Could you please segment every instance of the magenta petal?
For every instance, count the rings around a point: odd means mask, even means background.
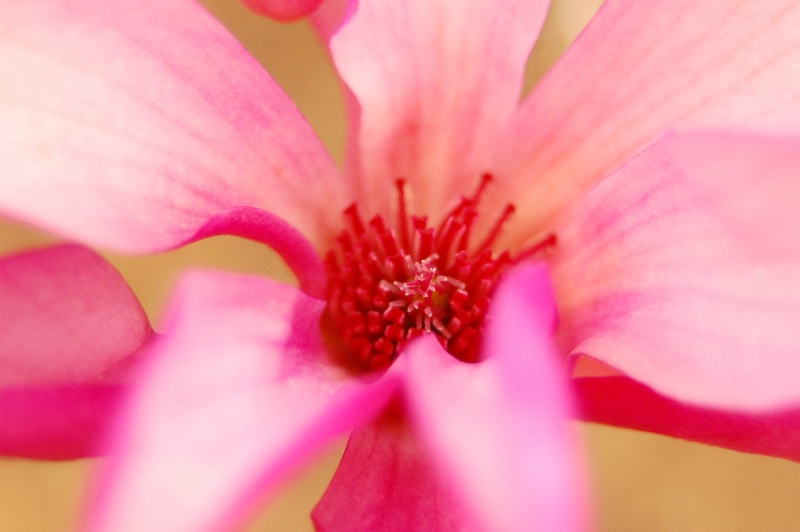
[[[50,0],[2,1],[0,28],[3,50],[0,56],[0,159],[4,164],[0,188],[0,212],[40,224],[63,234],[110,248],[137,251],[170,248],[187,240],[213,216],[236,206],[249,205],[276,213],[318,244],[330,234],[331,219],[346,204],[334,164],[292,102],[225,29],[200,6],[188,0],[166,2]]]
[[[658,143],[594,188],[586,197],[579,214],[559,235],[559,250],[554,256],[553,270],[557,288],[564,348],[596,358],[669,397],[708,406],[742,409],[780,408],[800,403],[800,369],[798,321],[800,314],[800,255],[795,211],[788,208],[796,193],[800,159],[786,144],[780,149],[763,142],[761,155],[776,159],[761,165],[736,164],[758,160],[759,144],[740,141],[731,143],[726,150],[711,142],[693,147],[684,172]],[[755,218],[740,217],[734,207],[753,201],[750,213],[761,213]],[[714,168],[725,169],[726,174],[714,175]],[[749,195],[764,186],[765,194]],[[772,201],[756,207],[767,196]],[[680,145],[677,139],[666,147]],[[781,192],[794,195],[780,198]]]
[[[4,420],[0,426],[0,455],[43,460],[69,460],[97,456],[100,450],[100,440],[105,434],[106,427],[114,415],[122,390],[122,384],[92,383],[88,384],[53,384],[42,386],[19,386],[0,389],[0,419]]]
[[[360,167],[357,171],[357,193],[368,212],[378,212],[387,206],[391,184],[396,178],[407,178],[413,187],[417,212],[442,212],[443,205],[467,190],[486,170],[497,136],[516,107],[521,89],[525,63],[545,16],[547,0],[462,0],[455,6],[451,0],[405,0],[385,2],[359,2],[348,21],[332,39],[331,48],[338,71],[358,101],[360,114],[356,144],[360,154]]]
[[[242,0],[242,3],[257,13],[270,17],[283,22],[290,22],[308,16],[318,7],[322,0]]]
[[[280,218],[269,212],[250,207],[237,207],[214,216],[189,240],[192,241],[222,234],[233,235],[264,243],[273,248],[283,259],[296,276],[302,290],[313,297],[324,298],[325,294],[327,279],[323,263],[313,246],[299,231]]]
[[[309,21],[322,41],[330,45],[330,39],[338,30],[345,19],[345,15],[352,14],[359,0],[324,0],[310,18]]]
[[[800,462],[800,410],[794,408],[775,412],[752,414],[703,408],[678,402],[658,394],[651,389],[626,377],[576,378],[574,389],[582,404],[580,419],[643,431],[651,432],[749,453],[778,457]]]
[[[318,532],[349,530],[365,530],[405,532],[415,530],[438,531],[465,530],[464,514],[456,504],[452,486],[444,485],[440,480],[429,455],[415,437],[400,413],[393,411],[366,427],[355,430],[349,440],[341,462],[329,486],[311,515]]]
[[[118,272],[101,257],[82,246],[63,245],[0,259],[0,400],[0,455],[44,459],[71,459],[94,455],[98,450],[98,439],[111,415],[118,393],[116,381],[132,355],[150,338],[151,328],[142,307]]]
[[[485,530],[580,530],[586,527],[585,502],[580,476],[580,460],[569,422],[572,410],[566,371],[551,344],[553,321],[553,299],[546,270],[542,265],[523,266],[506,276],[494,296],[485,339],[486,361],[473,365],[461,363],[447,354],[433,337],[428,336],[409,346],[404,354],[408,365],[408,394],[413,416],[444,475],[464,499],[465,504]]]
[[[120,274],[100,256],[85,248],[74,245],[65,245],[14,255],[0,261],[0,386],[35,385],[100,382],[113,377],[108,372],[125,357],[137,351],[150,336],[151,328],[142,307]]]
[[[566,54],[528,97],[502,143],[501,175],[508,178],[505,195],[533,208],[518,210],[519,227],[542,227],[558,215],[565,215],[581,193],[671,129],[704,128],[782,132],[800,130],[800,26],[800,4],[792,0],[772,0],[752,2],[673,0],[608,0]]]
[[[262,278],[200,272],[188,275],[179,286],[163,340],[156,344],[113,442],[111,461],[101,472],[89,523],[89,530],[213,530],[237,525],[264,493],[272,493],[279,482],[325,442],[374,416],[395,392],[399,381],[391,374],[370,384],[344,378],[323,363],[320,318],[325,302],[308,297],[295,288]]]

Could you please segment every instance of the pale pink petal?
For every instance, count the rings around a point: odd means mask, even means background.
[[[437,474],[430,455],[410,430],[401,408],[391,410],[371,425],[354,431],[349,440],[341,462],[329,486],[312,513],[312,518],[318,532],[349,530],[372,530],[405,532],[414,530],[429,531],[469,530],[464,512],[456,504],[453,487],[442,483]]]
[[[361,163],[355,176],[358,197],[369,214],[384,211],[390,202],[393,180],[407,177],[413,188],[417,212],[441,212],[443,204],[468,191],[485,170],[497,136],[516,107],[521,88],[525,62],[543,21],[548,4],[547,0],[463,0],[456,6],[448,0],[404,0],[388,2],[359,2],[347,22],[332,38],[331,49],[338,70],[361,106],[356,141]]]
[[[358,187],[358,176],[360,172],[359,129],[361,110],[357,99],[340,75],[339,80],[347,117],[347,130],[345,146],[344,168],[343,173],[349,190],[352,194]],[[358,5],[358,0],[325,0],[309,19],[320,40],[326,45],[332,60],[331,39],[352,16]]]
[[[500,141],[504,149],[497,160],[504,187],[499,187],[505,200],[514,199],[519,207],[517,228],[525,231],[551,229],[556,217],[564,217],[577,203],[576,198],[631,157],[659,138],[664,130],[706,127],[780,132],[800,130],[800,19],[800,4],[792,0],[770,0],[755,2],[672,0],[608,0],[559,63],[526,99],[512,126]],[[520,239],[520,232],[509,232],[508,239]]]
[[[487,360],[473,365],[461,363],[447,354],[433,337],[428,336],[409,346],[403,356],[408,366],[408,394],[413,416],[418,421],[421,434],[430,446],[445,476],[459,492],[484,529],[510,531],[544,530],[563,531],[584,529],[586,525],[585,502],[580,476],[580,460],[569,422],[572,411],[566,368],[551,344],[554,314],[552,292],[546,270],[541,264],[522,267],[507,275],[494,296],[484,344]]]
[[[0,426],[0,455],[41,460],[69,460],[99,455],[101,442],[107,426],[113,418],[123,389],[121,384],[114,384],[93,382],[85,384],[56,384],[4,387],[0,389],[0,419],[4,420]]]
[[[324,363],[319,319],[325,302],[308,297],[295,288],[266,279],[207,272],[189,274],[181,284],[169,316],[166,335],[155,346],[113,442],[112,457],[100,475],[87,529],[119,532],[149,530],[213,530],[235,526],[264,494],[272,493],[281,480],[328,440],[373,417],[395,392],[398,382],[391,374],[370,384],[340,377]]]
[[[796,226],[790,217],[777,226],[748,230],[755,225],[776,223],[781,212],[796,217],[788,211],[790,199],[774,197],[775,213],[769,204],[761,205],[759,217],[742,224],[739,218],[731,218],[730,199],[764,186],[771,194],[796,193],[800,159],[790,151],[768,148],[760,154],[777,158],[764,166],[743,163],[760,160],[757,148],[747,153],[735,153],[746,148],[743,142],[733,143],[725,150],[712,142],[699,145],[686,152],[687,173],[677,166],[658,143],[595,187],[584,199],[579,215],[562,231],[552,266],[558,294],[562,341],[565,349],[595,357],[668,397],[705,405],[738,409],[773,408],[800,402],[800,359],[797,354],[800,337],[797,326],[800,309],[800,250],[790,243],[797,242]],[[706,158],[727,157],[744,164],[705,164]],[[727,175],[704,174],[703,170],[725,169]],[[760,237],[771,237],[772,247]]]
[[[141,305],[119,273],[101,257],[88,249],[75,245],[64,245],[14,255],[0,260],[0,387],[57,384],[74,384],[100,382],[115,378],[113,368],[136,351],[150,338],[152,330]]]
[[[778,457],[800,462],[800,411],[796,408],[764,413],[745,413],[704,408],[679,402],[657,394],[651,389],[626,377],[604,377],[600,378],[579,378],[574,383],[574,389],[582,405],[579,416],[583,420],[655,433],[744,452]]]
[[[285,22],[290,22],[310,15],[318,7],[322,0],[242,0],[242,3],[257,13]]]
[[[230,208],[247,205],[271,211],[291,223],[318,245],[335,226],[329,218],[346,204],[333,163],[310,128],[289,99],[223,27],[193,1],[181,0],[165,2],[50,0],[1,1],[0,38],[4,43],[0,55],[0,152],[4,177],[0,181],[0,211],[85,241],[111,248],[136,251],[168,248],[187,241],[211,217]]]
[[[661,144],[695,187],[712,203],[714,209],[741,241],[753,251],[766,255],[783,257],[800,263],[800,212],[797,205],[800,200],[800,136],[769,137],[712,132],[695,132],[667,136]]]

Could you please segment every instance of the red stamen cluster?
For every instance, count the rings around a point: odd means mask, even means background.
[[[376,370],[388,367],[406,341],[428,332],[434,333],[447,351],[462,361],[473,362],[478,360],[479,335],[488,306],[490,295],[500,272],[513,262],[507,251],[494,256],[491,247],[515,208],[509,204],[482,242],[473,248],[469,241],[480,198],[491,178],[487,173],[474,196],[461,201],[436,228],[428,226],[427,217],[408,216],[404,181],[397,180],[398,202],[397,233],[379,214],[365,224],[354,204],[344,211],[349,226],[338,236],[339,252],[330,251],[326,262],[329,279],[328,312],[340,334],[345,347],[363,368]],[[532,248],[534,253],[553,246],[555,239],[552,235]],[[530,248],[524,255],[531,256]]]

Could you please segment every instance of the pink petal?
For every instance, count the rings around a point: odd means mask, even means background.
[[[359,127],[361,120],[361,110],[358,100],[342,78],[340,73],[339,79],[347,117],[346,121],[347,129],[345,148],[344,169],[343,173],[350,191],[358,189],[358,176],[360,172]],[[325,0],[308,20],[320,39],[328,48],[328,52],[334,62],[333,52],[330,48],[332,38],[352,16],[358,7],[359,0]],[[370,198],[362,198],[363,201]]]
[[[318,7],[322,0],[242,0],[243,4],[257,13],[270,17],[283,22],[290,22],[308,16]]]
[[[390,375],[369,385],[334,373],[320,358],[324,350],[319,327],[324,302],[308,297],[292,287],[261,278],[205,272],[188,275],[179,287],[163,341],[155,345],[150,366],[146,367],[114,441],[112,461],[101,472],[88,530],[214,530],[237,525],[264,492],[271,493],[282,479],[325,442],[373,416],[396,391],[398,380]]]
[[[119,389],[114,383],[135,354],[150,337],[151,329],[141,305],[117,271],[102,258],[85,248],[73,245],[63,245],[16,255],[0,260],[0,417],[0,455],[44,459],[70,459],[93,455],[97,452],[97,440],[112,412]]]
[[[551,345],[553,322],[553,300],[546,269],[539,264],[519,268],[505,278],[494,297],[484,344],[489,359],[482,363],[472,365],[460,363],[445,353],[434,338],[428,336],[409,346],[406,353],[409,377],[408,394],[413,415],[445,475],[464,498],[468,507],[486,530],[580,530],[586,527],[583,492],[580,480],[578,452],[568,420],[572,412],[565,368]]]
[[[713,204],[714,208],[742,242],[754,251],[797,261],[800,257],[800,218],[797,208],[800,195],[800,137],[771,137],[736,135],[714,132],[697,132],[668,136],[661,144],[686,174],[687,179]]]
[[[171,248],[191,238],[211,217],[233,207],[247,205],[265,209],[287,220],[317,244],[326,238],[334,225],[325,213],[334,216],[345,203],[333,163],[290,100],[216,20],[189,0],[144,3],[131,0],[87,1],[68,0],[19,2],[3,0],[0,36],[4,44],[0,59],[0,158],[4,163],[4,178],[0,180],[0,211],[77,238],[115,249],[138,251]]]
[[[547,0],[463,0],[456,5],[446,0],[404,0],[389,2],[360,2],[346,25],[332,38],[331,47],[338,71],[358,100],[360,113],[356,142],[360,155],[360,166],[355,177],[358,196],[368,213],[380,212],[388,206],[392,183],[397,178],[407,178],[413,187],[417,212],[441,212],[444,203],[467,191],[486,169],[497,136],[516,106],[521,88],[525,62],[543,21],[547,7]]]
[[[357,6],[359,0],[324,0],[319,6],[317,10],[310,16],[309,21],[323,42],[329,44],[330,39],[339,29],[343,21],[350,17]]]
[[[499,175],[506,179],[503,195],[531,209],[520,208],[517,228],[551,229],[556,217],[568,215],[576,197],[654,141],[666,130],[705,127],[782,132],[800,130],[800,45],[800,5],[792,0],[749,2],[673,0],[612,0],[607,1],[564,57],[526,100],[502,141]]]
[[[110,371],[127,356],[137,351],[148,339],[152,332],[146,316],[136,297],[118,272],[100,256],[85,248],[74,245],[63,245],[16,255],[0,260],[0,380],[0,386],[63,384],[74,384],[114,379]]]
[[[762,218],[748,221],[752,225],[732,224],[727,200],[764,186],[772,195],[798,188],[792,184],[800,171],[800,159],[789,151],[766,148],[761,156],[779,157],[767,165],[734,166],[736,160],[759,159],[755,143],[749,155],[732,151],[745,148],[741,141],[722,150],[722,144],[697,144],[687,162],[687,174],[677,167],[661,145],[654,146],[593,189],[583,203],[579,216],[562,231],[553,266],[562,321],[561,337],[565,348],[597,358],[670,398],[710,406],[745,409],[782,407],[800,401],[797,318],[800,312],[800,257],[797,246],[783,245],[784,253],[769,252],[759,237],[770,234],[768,229],[740,230],[777,221],[778,214],[768,214],[772,205],[762,205]],[[779,234],[797,231],[789,217],[778,227],[769,226]],[[725,167],[729,173],[716,177],[702,170]],[[716,157],[730,157],[734,163],[705,164]],[[772,242],[796,242],[795,237],[776,236]],[[791,200],[774,198],[778,211]],[[667,146],[681,147],[679,142]]]
[[[190,238],[187,242],[224,234],[238,236],[267,244],[281,256],[295,275],[302,290],[313,297],[324,298],[326,292],[327,278],[323,262],[311,243],[296,229],[272,213],[251,207],[236,207],[214,216]]]
[[[0,419],[4,420],[0,427],[0,455],[7,457],[18,457],[41,460],[69,460],[99,455],[101,439],[118,406],[123,385],[103,383],[84,384],[54,384],[35,386],[17,386],[0,389]]]
[[[775,412],[754,414],[711,409],[681,403],[658,394],[645,386],[625,377],[607,377],[603,378],[583,378],[575,380],[575,390],[582,403],[580,419],[621,427],[651,432],[740,451],[783,458],[800,462],[800,411],[796,408]]]
[[[403,532],[415,530],[437,531],[464,530],[467,523],[462,510],[456,505],[451,486],[443,485],[437,476],[429,455],[412,433],[398,408],[367,427],[358,429],[351,435],[341,462],[328,488],[312,513],[315,528],[320,532],[347,530],[374,530]]]

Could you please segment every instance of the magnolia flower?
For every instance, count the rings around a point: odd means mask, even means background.
[[[0,278],[12,290],[23,278],[34,280],[2,308],[25,308],[13,331],[30,331],[37,320],[64,326],[35,339],[18,332],[2,358],[9,375],[0,406],[22,424],[24,438],[7,425],[0,440],[7,453],[59,458],[83,453],[90,441],[73,433],[99,426],[135,358],[144,358],[112,438],[112,456],[100,474],[87,526],[96,530],[195,530],[230,526],[326,441],[355,427],[338,472],[313,515],[317,528],[388,528],[580,529],[585,521],[574,439],[565,424],[577,396],[583,417],[751,451],[798,459],[797,446],[783,434],[796,424],[797,387],[794,324],[800,302],[793,203],[800,110],[795,66],[800,58],[799,9],[793,2],[688,2],[609,0],[551,73],[519,104],[523,66],[546,13],[547,2],[470,0],[459,4],[433,1],[322,3],[312,17],[347,88],[351,122],[346,168],[340,173],[288,98],[216,21],[192,3],[4,1],[0,59],[2,119],[0,210],[89,244],[136,252],[160,251],[221,233],[242,236],[274,246],[297,275],[299,289],[259,277],[200,271],[189,273],[177,289],[160,336],[154,338],[132,294],[101,259],[79,246],[6,259]],[[581,355],[603,362],[615,375],[569,380],[569,363]],[[317,3],[300,1],[300,14]]]

